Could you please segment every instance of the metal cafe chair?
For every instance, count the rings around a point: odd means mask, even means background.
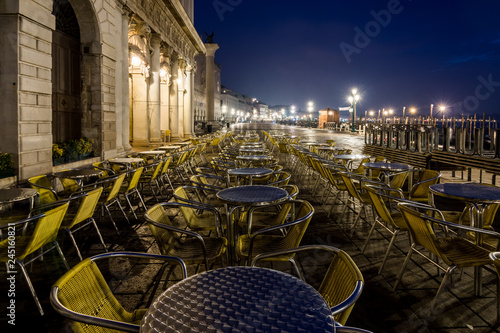
[[[304,252],[315,253],[322,251],[328,252],[332,255],[332,259],[319,287],[318,291],[323,297],[330,307],[337,325],[344,325],[353,309],[355,303],[361,295],[364,285],[364,279],[361,272],[353,260],[346,252],[334,247],[323,245],[306,245],[285,250],[261,254],[257,255],[252,261],[252,267],[262,260],[272,260],[278,258],[288,258],[291,262],[296,254]],[[302,273],[296,265],[292,265],[295,267],[297,275],[303,280],[307,282]],[[311,276],[314,272],[305,273]]]
[[[55,248],[68,271],[70,269],[56,239],[61,223],[70,203],[66,202],[41,214],[16,222],[9,224],[13,227],[29,225],[30,229],[32,224],[33,230],[29,230],[24,234],[14,236],[14,240],[16,250],[13,256],[9,250],[9,246],[12,242],[12,239],[6,238],[0,242],[0,262],[8,263],[7,267],[8,271],[14,270],[15,266],[11,264],[12,260],[20,267],[28,285],[34,300],[41,315],[44,315],[44,312],[25,267],[51,250]],[[27,260],[26,259],[29,255],[33,254],[39,250],[41,251],[37,255]],[[43,246],[50,244],[53,245],[49,248],[43,248]]]
[[[415,252],[423,257],[445,272],[444,276],[435,297],[430,306],[430,312],[434,309],[436,302],[440,295],[444,290],[448,280],[451,276],[452,272],[457,268],[478,267],[491,264],[490,251],[489,251],[462,236],[458,233],[473,232],[477,235],[488,235],[500,238],[500,233],[488,230],[461,225],[434,218],[425,214],[430,210],[440,213],[435,209],[407,203],[399,203],[398,206],[407,224],[412,240],[412,244],[402,267],[398,275],[397,280],[393,288],[395,290],[400,282],[412,255]],[[447,266],[446,268],[441,265],[436,261],[422,252],[422,248],[428,250]],[[439,234],[434,231],[440,226],[444,234]]]
[[[83,259],[80,250],[73,235],[90,224],[93,224],[104,250],[107,251],[107,249],[99,229],[93,217],[98,201],[103,191],[103,187],[98,187],[98,188],[72,196],[68,199],[63,200],[50,204],[40,206],[32,210],[31,214],[47,211],[51,208],[65,202],[69,203],[69,207],[59,228],[63,230],[68,234],[81,262]]]
[[[299,246],[305,232],[314,213],[314,208],[309,202],[302,200],[293,200],[292,202],[300,205],[296,210],[295,220],[281,224],[261,229],[256,231],[251,234],[244,234],[239,236],[237,240],[236,251],[238,257],[248,263],[258,254],[285,250]],[[278,258],[279,261],[288,261],[290,258]],[[280,234],[281,230],[284,233]]]
[[[163,262],[161,274],[167,264],[180,266],[182,270],[183,278],[187,278],[186,266],[180,258],[169,256],[132,252],[111,252],[87,258],[79,263],[57,281],[51,288],[50,297],[51,304],[57,313],[71,320],[70,325],[74,332],[103,332],[109,329],[127,332],[139,332],[141,320],[147,309],[135,309],[130,312],[122,306],[113,293],[97,262],[106,259],[146,259]]]
[[[141,194],[138,188],[139,186],[139,181],[143,173],[144,167],[140,167],[138,168],[129,170],[126,172],[128,177],[126,184],[122,184],[118,195],[122,195],[126,201],[128,206],[132,212],[136,220],[138,220],[137,215],[134,208],[132,204],[131,198],[135,195],[139,200],[144,210],[148,209]]]
[[[148,209],[145,215],[146,220],[162,255],[169,255],[181,258],[188,265],[194,264],[197,265],[204,264],[207,271],[210,269],[210,265],[222,260],[225,253],[228,242],[226,238],[222,237],[203,237],[194,231],[185,229],[179,224],[169,217],[169,213],[178,214],[182,206],[199,210],[208,210],[208,206],[201,206],[189,205],[184,203],[168,202],[159,203]],[[217,214],[214,211],[214,220]]]

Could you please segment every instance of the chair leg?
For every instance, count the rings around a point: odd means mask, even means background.
[[[106,210],[111,221],[118,235],[120,235],[119,231],[113,218],[112,219],[112,215],[107,205],[103,204],[101,208]]]
[[[40,302],[35,291],[35,290],[24,265],[22,261],[16,259],[16,261],[20,267],[23,274],[25,278],[33,298],[39,311],[42,316],[44,315],[44,312]]]
[[[372,224],[372,228],[370,230],[366,240],[363,247],[361,251],[361,252],[363,255],[365,251],[370,239],[371,239],[372,234],[375,229],[376,226],[378,222],[376,221]]]
[[[76,251],[80,261],[84,260],[83,259],[78,246],[75,239],[74,238],[73,233],[68,228],[64,228],[68,234],[74,247]]]
[[[400,230],[398,229],[393,232],[393,235],[388,246],[381,266],[378,272],[380,275],[385,265],[389,254],[396,237],[398,234]]]
[[[94,226],[103,247],[106,253],[107,251],[108,253],[108,250],[103,239],[99,229],[98,228],[98,227],[94,219],[92,217],[91,219],[92,223]]]
[[[411,257],[413,250],[413,243],[409,250],[407,256],[399,273],[395,284],[393,287],[393,291],[395,291],[402,277],[408,263]]]
[[[448,267],[448,268],[437,292],[431,304],[430,311],[431,314],[439,297],[444,290],[447,285],[448,279],[450,278],[453,271],[456,267],[455,265]]]

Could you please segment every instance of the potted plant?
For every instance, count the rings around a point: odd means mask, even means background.
[[[93,144],[93,140],[86,137],[83,137],[78,140],[77,149],[80,159],[85,159],[92,156],[93,154],[93,149],[92,151]]]
[[[13,159],[13,155],[9,153],[0,153],[0,178],[4,178],[14,176]]]
[[[52,149],[53,165],[59,165],[64,163],[65,161],[65,157],[66,153],[65,144],[61,142],[57,143],[53,143],[52,145]]]

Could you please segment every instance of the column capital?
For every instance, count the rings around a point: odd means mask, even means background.
[[[206,54],[207,58],[208,56],[212,56],[212,58],[215,54],[215,53],[219,48],[218,44],[214,43],[206,43],[204,44],[205,46],[207,51]]]
[[[160,48],[162,40],[160,34],[156,33],[151,33],[151,46],[155,48]]]

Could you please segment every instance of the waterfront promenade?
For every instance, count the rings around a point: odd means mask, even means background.
[[[341,206],[336,207],[328,218],[331,200],[323,207],[323,195],[312,196],[310,183],[298,182],[293,175],[290,182],[299,186],[300,191],[298,198],[310,201],[316,210],[301,244],[325,244],[340,248],[350,254],[362,272],[366,283],[364,290],[346,324],[380,332],[495,332],[496,310],[496,275],[488,270],[483,273],[483,297],[473,297],[473,271],[467,268],[460,280],[458,271],[454,277],[455,286],[450,290],[445,291],[439,300],[437,309],[430,315],[426,310],[435,294],[441,280],[433,266],[415,255],[397,291],[393,292],[392,287],[409,245],[405,237],[400,236],[381,276],[377,272],[390,237],[388,233],[378,230],[364,254],[360,251],[370,228],[361,222],[352,235],[344,227],[353,221],[354,215],[351,211],[341,215]],[[35,329],[39,332],[70,332],[68,323],[53,310],[48,300],[49,287],[65,271],[36,261],[30,273],[36,290],[47,313],[40,318],[24,280],[18,275],[17,296],[17,325],[14,330],[7,324],[5,307],[3,303],[6,298],[1,296],[0,328],[9,332]],[[117,222],[121,231],[121,236],[117,236],[107,220],[99,224],[108,248],[114,251],[123,250],[158,253],[158,249],[143,217],[129,225],[116,213]],[[110,267],[110,273],[123,283],[115,286],[118,299],[129,309],[144,306],[151,290],[151,272],[145,271],[141,273],[131,262],[124,265]],[[279,129],[301,137],[302,142],[307,140],[323,142],[327,139],[334,139],[337,147],[347,147],[360,154],[364,145],[364,136],[360,134],[343,133],[271,124],[234,124],[230,130],[237,131],[250,129],[261,130]],[[316,254],[301,257],[301,262],[312,284],[317,287],[328,264],[325,258]],[[85,258],[103,251],[93,229],[80,236],[82,254]],[[67,238],[61,242],[70,266],[75,265],[78,260]],[[456,182],[465,181],[457,171],[457,177],[452,177],[451,171],[444,171],[442,182]],[[1,283],[0,295],[6,294],[6,283]],[[289,264],[273,267],[289,271]],[[473,180],[478,180],[478,170],[473,170]],[[2,281],[7,280],[3,269],[0,273]],[[47,255],[43,260],[52,261],[54,257]],[[193,274],[193,267],[189,267],[189,273]]]

